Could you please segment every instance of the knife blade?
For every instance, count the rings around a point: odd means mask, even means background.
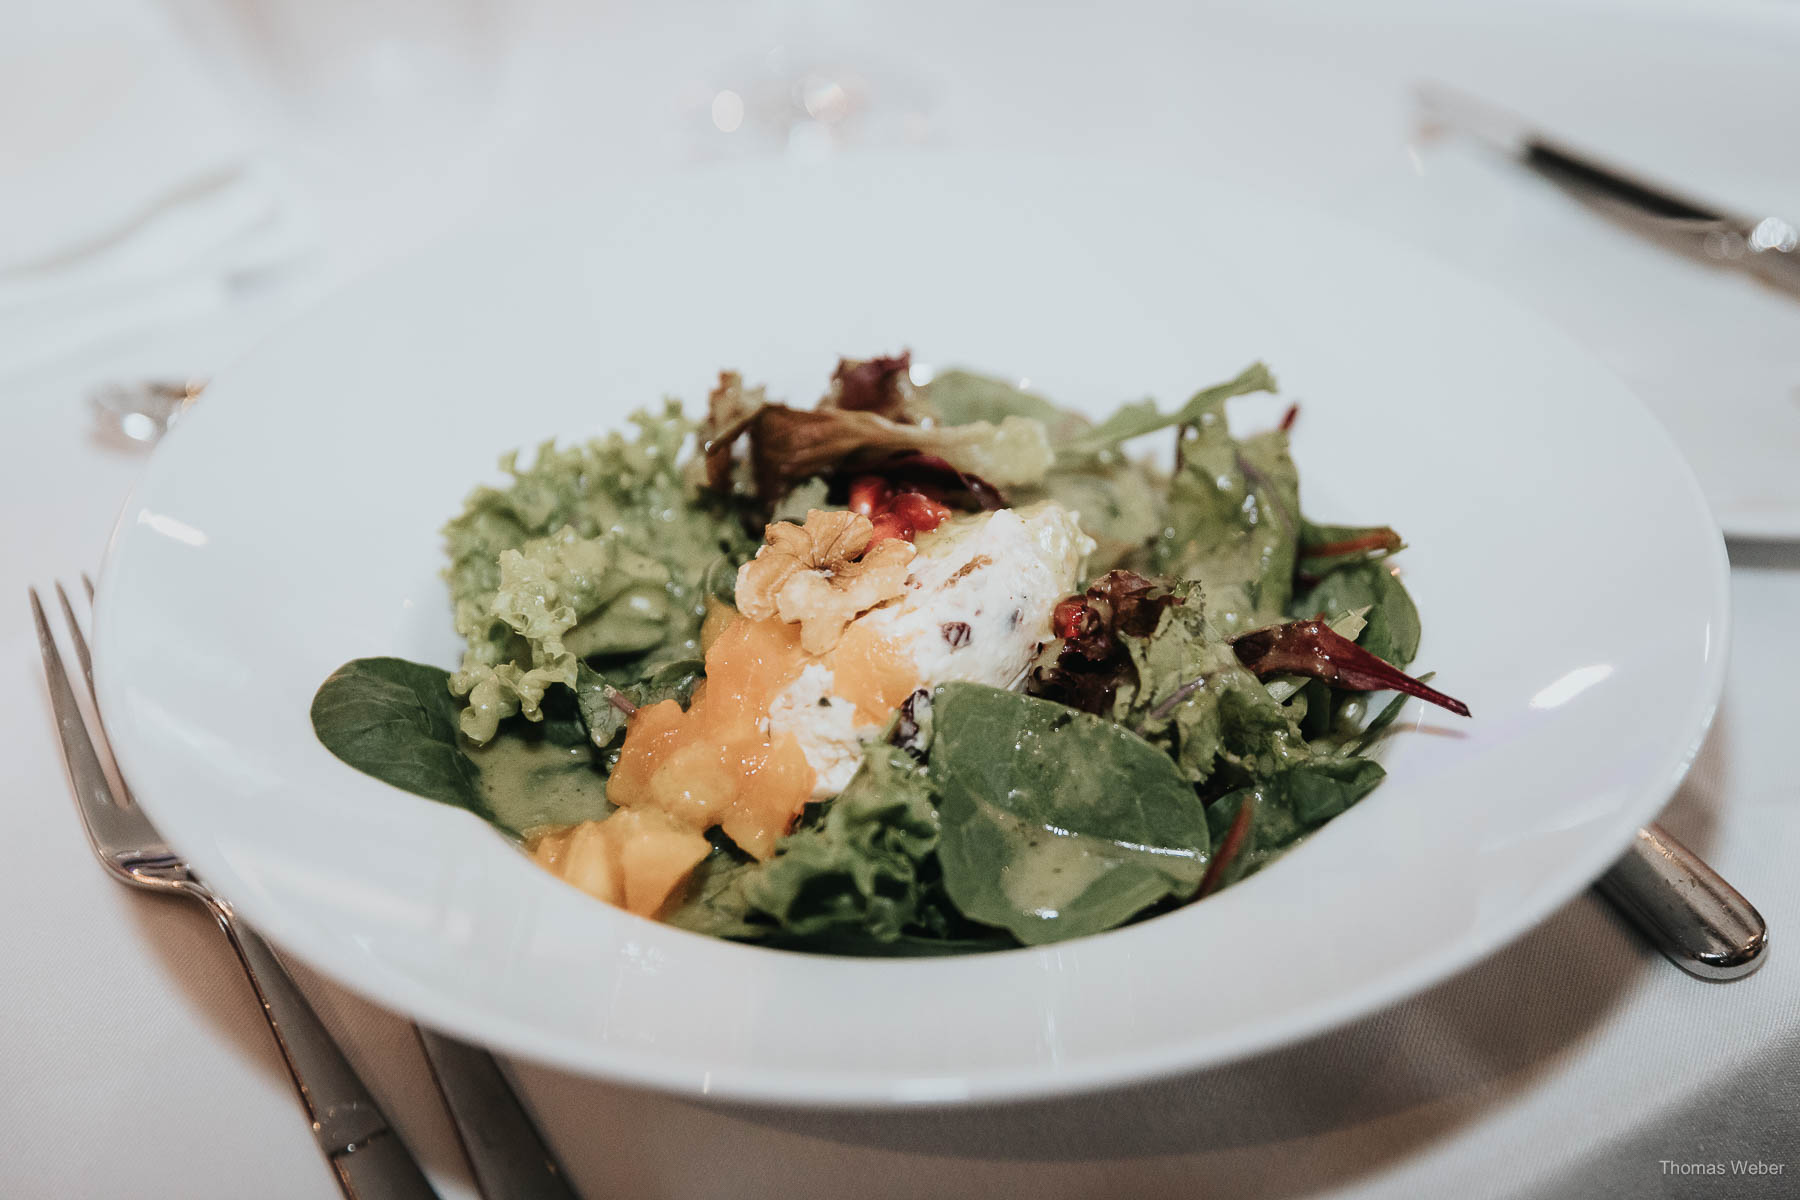
[[[1416,97],[1426,130],[1455,129],[1480,141],[1550,181],[1592,209],[1661,246],[1708,265],[1745,274],[1790,296],[1800,299],[1800,226],[1778,216],[1752,217],[1688,195],[1544,133],[1510,112],[1446,85],[1430,83],[1416,89]]]

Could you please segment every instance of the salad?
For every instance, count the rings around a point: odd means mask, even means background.
[[[606,903],[691,930],[775,947],[855,954],[934,954],[1034,945],[1096,933],[1189,904],[1256,871],[1368,794],[1385,775],[1368,753],[1410,696],[1468,715],[1466,707],[1405,673],[1420,644],[1420,616],[1388,559],[1403,548],[1394,529],[1317,524],[1303,515],[1288,440],[1297,409],[1268,431],[1235,438],[1224,413],[1232,397],[1276,389],[1261,363],[1171,409],[1136,401],[1098,423],[1002,380],[958,370],[927,374],[905,355],[839,363],[815,408],[789,408],[724,372],[697,423],[675,401],[631,417],[632,431],[502,459],[505,485],[478,487],[444,531],[452,618],[467,647],[456,671],[384,656],[348,662],[320,686],[310,712],[318,739],[345,763],[402,789],[474,812],[513,838],[544,869]],[[1132,453],[1158,433],[1175,446],[1171,467]]]

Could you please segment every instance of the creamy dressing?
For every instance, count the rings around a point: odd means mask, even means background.
[[[599,817],[608,811],[605,776],[594,766],[591,752],[585,744],[562,745],[546,737],[528,737],[507,732],[480,748],[465,748],[481,772],[482,791],[497,820],[529,836],[549,827],[564,826]]]
[[[1010,838],[1023,844],[1023,852],[1013,855],[1000,870],[1001,890],[1011,904],[1044,920],[1053,919],[1112,869],[1137,857],[1161,870],[1173,869],[1172,859],[1195,863],[1196,879],[1202,855],[1159,848],[1141,847],[1025,821],[1005,811],[987,805],[989,818]],[[1131,853],[1129,858],[1120,858],[1121,848]]]

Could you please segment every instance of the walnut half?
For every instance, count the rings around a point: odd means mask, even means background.
[[[824,654],[836,644],[848,623],[864,612],[902,594],[915,547],[903,539],[889,538],[870,546],[874,528],[869,518],[855,512],[810,510],[803,526],[784,521],[769,525],[757,557],[740,567],[736,587],[737,608],[753,621],[778,616],[784,621],[800,623],[802,647],[811,654]]]

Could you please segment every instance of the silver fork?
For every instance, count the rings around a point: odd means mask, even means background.
[[[310,1117],[316,1141],[349,1200],[424,1200],[437,1196],[413,1157],[266,941],[237,920],[229,904],[214,895],[177,856],[123,788],[116,794],[108,781],[96,743],[106,743],[101,729],[90,734],[36,589],[31,589],[30,598],[52,703],[70,780],[89,839],[102,864],[121,882],[142,889],[185,897],[205,906],[229,940],[254,989],[299,1096]],[[89,695],[93,697],[91,655],[66,591],[59,582],[56,591]],[[82,576],[90,604],[94,587]]]

